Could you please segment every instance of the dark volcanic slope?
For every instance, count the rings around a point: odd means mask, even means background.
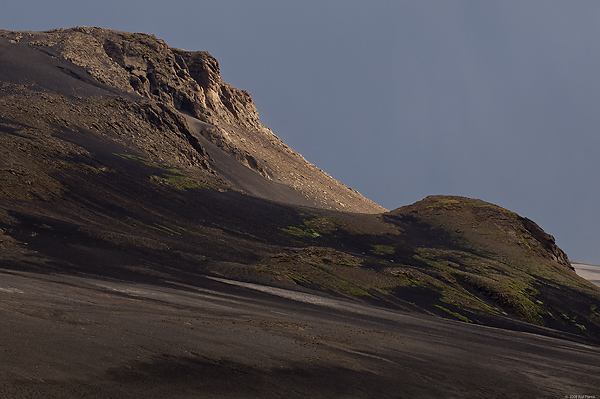
[[[104,385],[108,397],[161,397],[165,391],[185,398],[192,389],[212,395],[279,397],[286,390],[289,396],[330,397],[339,390],[355,397],[399,396],[449,393],[453,397],[509,396],[528,397],[586,393],[597,384],[597,367],[592,363],[600,336],[600,288],[575,275],[565,255],[536,223],[490,203],[459,197],[433,196],[389,213],[324,174],[288,148],[259,123],[249,95],[221,82],[216,61],[206,53],[175,50],[153,37],[89,27],[38,33],[1,32],[0,43],[0,290],[3,300],[3,344],[2,393],[6,396],[87,397]],[[223,278],[321,296],[304,296],[307,302],[336,304],[327,311],[216,282]],[[521,378],[512,390],[508,374]]]
[[[597,394],[600,383],[599,348],[534,334],[515,332],[374,308],[342,300],[281,290],[272,295],[207,279],[196,285],[167,287],[79,277],[6,272],[0,274],[2,357],[0,368],[0,396],[8,398],[336,398],[400,398],[409,397],[488,398],[559,398],[571,394]]]

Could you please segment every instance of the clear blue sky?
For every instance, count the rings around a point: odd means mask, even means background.
[[[452,194],[484,199],[531,218],[556,237],[558,245],[574,260],[600,264],[599,156],[600,144],[600,59],[600,1],[480,1],[376,1],[167,1],[53,1],[3,0],[0,28],[15,30],[39,30],[84,25],[155,34],[173,46],[190,50],[207,50],[220,61],[223,80],[251,93],[260,113],[261,121],[295,150],[339,180],[389,209],[415,202],[428,194]]]

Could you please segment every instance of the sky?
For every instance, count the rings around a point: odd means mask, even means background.
[[[42,30],[83,25],[154,34],[176,48],[208,51],[219,60],[223,80],[251,93],[259,112],[260,120],[293,149],[337,179],[390,210],[435,194],[460,195],[492,202],[531,219],[556,238],[557,243],[573,260],[600,265],[600,181],[598,175],[600,168],[600,54],[598,50],[600,6],[598,1],[509,0],[485,1],[437,0],[391,1],[375,0],[233,1],[139,1],[3,0],[0,28],[12,30]]]

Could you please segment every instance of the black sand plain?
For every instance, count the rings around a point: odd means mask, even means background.
[[[520,332],[475,325],[374,307],[329,297],[248,284],[240,286],[226,280],[206,279],[203,284],[191,286],[178,284],[170,287],[131,283],[109,279],[5,271],[0,274],[2,354],[0,396],[8,398],[275,398],[406,398],[417,397],[474,398],[491,397],[530,398],[559,398],[568,395],[595,395],[600,385],[600,348],[563,337],[550,337],[542,331]]]

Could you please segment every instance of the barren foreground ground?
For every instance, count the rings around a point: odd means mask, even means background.
[[[577,262],[571,262],[574,268],[578,275],[590,281],[596,285],[600,286],[600,266],[592,265],[585,264]]]
[[[47,275],[0,270],[0,356],[0,397],[15,398],[251,398],[333,398],[377,398],[394,397],[473,398],[496,397],[529,398],[562,398],[566,395],[600,395],[600,348],[545,330],[525,332],[510,331],[383,309],[332,298],[225,280],[207,278],[201,287],[174,285],[154,286],[81,276]]]

